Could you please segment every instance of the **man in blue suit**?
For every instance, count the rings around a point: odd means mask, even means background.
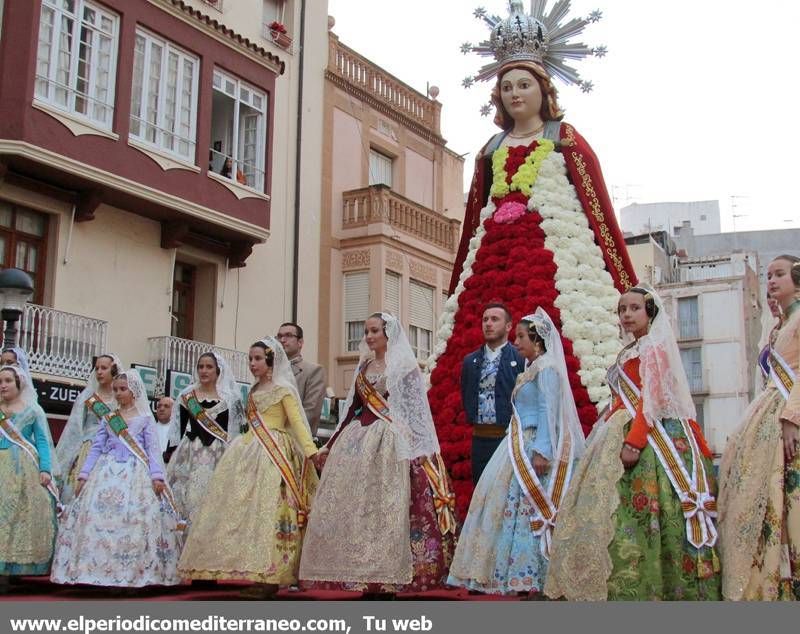
[[[483,470],[505,435],[511,416],[511,396],[518,374],[524,370],[524,359],[508,340],[512,325],[512,317],[508,309],[502,303],[492,303],[485,307],[482,318],[482,327],[485,343],[481,348],[465,357],[462,368],[461,381],[462,401],[467,420],[473,427],[472,452],[472,466],[473,482],[477,483]]]

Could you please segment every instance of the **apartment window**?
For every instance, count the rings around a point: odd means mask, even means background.
[[[212,170],[238,183],[263,191],[265,180],[266,128],[267,94],[215,68],[213,75],[213,96],[210,158]]]
[[[286,25],[287,11],[286,0],[263,0],[263,22],[266,26],[273,22],[277,22]]]
[[[46,267],[48,224],[48,216],[44,214],[8,203],[0,200],[0,268],[18,268],[28,273],[34,281],[33,303],[42,304]]]
[[[130,130],[131,136],[194,163],[195,159],[197,101],[199,60],[168,42],[138,29],[135,38]]]
[[[392,169],[393,159],[371,148],[369,156],[369,184],[373,185],[383,184],[392,187]]]
[[[384,297],[384,301],[383,306],[384,310],[399,318],[401,309],[401,287],[402,279],[401,275],[391,271],[387,271],[385,276]]]
[[[680,350],[681,358],[687,377],[689,387],[692,392],[700,392],[704,391],[702,360],[702,347],[693,347],[691,348],[684,348]]]
[[[701,430],[705,433],[704,418],[705,420],[704,411],[704,407],[705,399],[700,399],[694,401],[696,412],[696,421]]]
[[[434,288],[411,280],[409,288],[410,310],[410,318],[409,337],[411,346],[415,353],[418,360],[422,361],[427,359],[432,352]]]
[[[679,333],[681,339],[695,339],[700,338],[698,296],[691,297],[679,298],[678,303]]]
[[[197,270],[195,266],[186,263],[176,262],[174,270],[172,304],[172,321],[171,336],[190,340],[194,338],[194,316],[197,275]]]
[[[350,352],[357,352],[364,333],[364,323],[369,315],[369,271],[361,271],[360,272],[346,273],[344,277],[344,310],[345,332],[345,351]]]
[[[112,125],[119,20],[117,15],[87,0],[42,0],[37,53],[35,92],[36,98],[60,109],[86,117],[101,127],[110,129]]]

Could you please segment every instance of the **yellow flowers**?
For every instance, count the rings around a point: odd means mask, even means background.
[[[507,179],[506,163],[509,155],[509,150],[508,146],[501,147],[493,153],[492,160],[493,182],[489,195],[499,200],[513,191],[519,191],[527,197],[531,196],[532,190],[538,176],[539,169],[542,163],[555,148],[553,141],[546,139],[541,139],[535,149],[528,155],[523,163],[512,177],[509,186]]]

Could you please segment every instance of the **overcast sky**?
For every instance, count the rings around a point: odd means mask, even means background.
[[[575,63],[584,78],[594,82],[594,92],[586,94],[555,81],[566,117],[587,139],[599,157],[617,208],[632,202],[681,201],[718,199],[721,207],[723,232],[731,230],[734,213],[737,230],[800,227],[800,204],[798,200],[800,128],[797,99],[797,30],[800,25],[800,3],[793,0],[673,0],[667,3],[650,0],[573,1],[571,15],[582,16],[599,7],[603,12],[603,21],[590,25],[578,39],[589,45],[607,44],[608,56]],[[479,84],[468,90],[461,88],[462,78],[474,74],[484,61],[475,54],[462,55],[458,47],[464,42],[476,43],[488,37],[488,28],[471,14],[476,6],[485,6],[491,13],[507,15],[506,0],[329,0],[329,13],[337,19],[334,31],[343,42],[423,93],[427,84],[440,87],[439,100],[443,103],[442,130],[450,148],[466,157],[466,181],[471,175],[475,151],[496,131],[490,117],[482,118],[478,108],[489,99],[490,84]]]

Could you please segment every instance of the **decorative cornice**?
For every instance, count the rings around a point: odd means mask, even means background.
[[[229,215],[128,179],[115,174],[26,142],[4,139],[0,139],[0,154],[8,154],[23,157],[44,164],[109,187],[127,194],[146,199],[198,219],[247,235],[255,241],[265,242],[270,234],[270,230]]]
[[[447,142],[443,137],[433,132],[428,128],[411,118],[401,113],[363,89],[351,83],[344,78],[326,68],[325,75],[326,79],[330,80],[333,84],[371,106],[372,108],[393,119],[426,140],[444,147]]]
[[[346,270],[364,268],[369,268],[371,264],[371,254],[369,249],[364,249],[360,250],[348,251],[342,253],[342,268]]]
[[[215,39],[238,50],[260,64],[266,65],[280,75],[284,74],[286,64],[279,57],[226,26],[218,20],[189,5],[182,0],[148,0],[153,4],[185,21],[191,19],[192,23],[199,27]]]

